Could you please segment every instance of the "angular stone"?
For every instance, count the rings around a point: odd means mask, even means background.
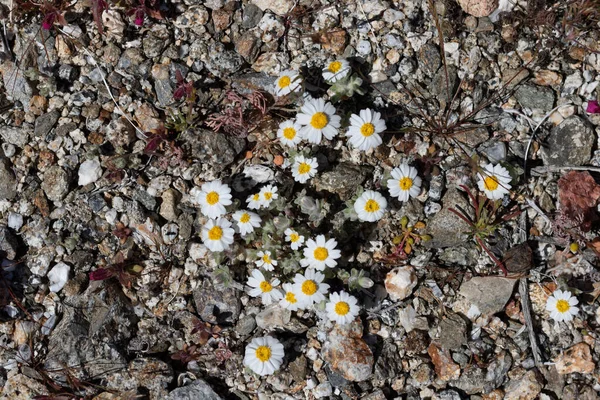
[[[427,233],[432,236],[432,240],[424,242],[424,246],[432,248],[442,248],[461,245],[468,240],[468,236],[465,232],[469,230],[469,225],[448,209],[450,208],[466,210],[472,217],[472,209],[464,196],[456,188],[450,188],[442,199],[443,206],[442,210],[435,215],[428,224],[427,229]]]
[[[173,390],[169,394],[165,400],[219,400],[223,399],[202,379],[198,379],[190,384]]]
[[[36,119],[34,129],[34,137],[43,137],[47,135],[51,130],[54,126],[58,120],[60,116],[59,112],[55,110],[48,113],[42,115]]]
[[[586,164],[590,161],[592,149],[596,140],[596,136],[593,130],[587,122],[578,116],[571,116],[563,121],[552,129],[546,143],[542,148],[541,153],[545,165],[556,166],[577,166]]]
[[[10,230],[6,226],[0,225],[0,254],[10,260],[15,260],[17,253],[18,247],[18,243],[16,238]]]
[[[389,295],[391,300],[396,301],[402,300],[409,296],[416,285],[417,285],[418,281],[414,268],[410,266],[406,266],[402,267],[398,267],[389,272],[386,276],[385,283],[385,288]]]
[[[595,364],[592,358],[589,345],[585,343],[581,342],[569,348],[555,360],[555,367],[559,374],[563,375],[572,373],[591,374],[595,368]]]
[[[453,350],[458,349],[467,343],[467,323],[459,314],[450,314],[439,323],[439,337],[438,341],[442,348]]]
[[[250,3],[255,5],[263,11],[269,10],[278,15],[283,16],[289,12],[294,4],[294,2],[287,0],[251,0]]]
[[[245,147],[245,140],[241,138],[234,136],[203,129],[193,130],[189,130],[182,133],[181,138],[184,150],[194,158],[201,162],[211,166],[216,172],[220,172],[233,162],[238,154],[240,154]]]
[[[432,360],[437,377],[444,381],[457,380],[460,375],[460,366],[453,361],[449,351],[441,349],[433,343],[431,343],[428,348],[428,353]]]
[[[489,16],[492,12],[498,8],[498,0],[458,0],[459,4],[464,11],[469,14],[476,17],[484,17]]]
[[[225,322],[234,323],[238,319],[241,309],[241,305],[238,291],[233,288],[226,288],[222,290],[215,290],[212,282],[206,278],[201,286],[195,289],[193,293],[194,302],[198,313],[202,320],[213,324]]]
[[[506,304],[512,295],[516,280],[495,276],[487,276],[485,277],[475,277],[461,285],[460,290],[460,294],[464,296],[470,303],[478,308],[482,315],[492,315],[503,310]]]
[[[542,389],[542,385],[538,376],[534,370],[526,371],[522,368],[515,369],[509,373],[510,381],[505,386],[505,400],[535,400]]]
[[[41,186],[48,199],[52,201],[60,201],[68,193],[69,187],[69,174],[63,170],[60,166],[52,166],[45,173]]]
[[[15,198],[17,194],[16,188],[17,182],[13,172],[10,168],[8,164],[8,160],[0,159],[0,200],[11,200]]]
[[[265,309],[256,315],[256,324],[261,328],[266,330],[270,330],[274,328],[280,328],[284,326],[290,322],[291,315],[290,311],[275,304]]]
[[[361,338],[362,332],[362,324],[359,318],[346,326],[341,326],[337,325],[331,332],[323,346],[322,354],[325,361],[329,363],[333,371],[340,374],[345,379],[356,382],[364,381],[370,377],[372,372],[374,361],[373,354],[365,341]]]
[[[355,193],[358,186],[363,183],[367,175],[372,171],[372,167],[357,165],[345,162],[340,162],[332,171],[328,171],[322,174],[318,175],[313,179],[316,189],[320,191],[323,190],[340,195],[340,200],[344,201],[348,200]]]
[[[555,96],[553,91],[551,88],[528,84],[523,84],[515,91],[515,97],[522,107],[534,110],[540,110],[544,112],[549,112],[554,107]]]

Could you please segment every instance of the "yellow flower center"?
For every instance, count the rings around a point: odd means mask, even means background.
[[[346,302],[341,301],[335,304],[335,313],[342,316],[346,315],[350,311],[350,307],[348,303]]]
[[[499,184],[498,179],[494,176],[489,176],[484,179],[484,185],[485,189],[492,191],[496,190],[498,188]]]
[[[366,211],[371,213],[374,212],[378,211],[380,208],[379,204],[374,200],[373,199],[369,199],[366,203],[364,209]]]
[[[366,123],[362,125],[360,129],[361,134],[366,137],[369,137],[374,134],[375,130],[375,128],[373,124],[371,123]]]
[[[253,200],[255,201],[259,201],[260,196],[258,192],[256,195],[255,193],[252,197]]]
[[[323,129],[328,123],[328,119],[327,115],[323,112],[316,112],[312,117],[310,123],[311,126],[316,129]]]
[[[296,303],[297,301],[295,294],[292,292],[287,292],[285,298],[285,300],[292,304]]]
[[[272,289],[272,285],[267,281],[262,281],[260,284],[260,288],[263,293],[266,293],[271,291]]]
[[[570,309],[570,305],[568,301],[563,299],[557,301],[556,306],[557,310],[561,313],[565,313],[566,312]]]
[[[271,199],[273,195],[273,193],[271,192],[266,192],[265,191],[264,196],[266,200],[271,200]]]
[[[579,251],[579,244],[575,242],[573,243],[571,243],[569,247],[571,252],[575,253]]]
[[[278,80],[278,84],[279,88],[283,88],[287,87],[291,84],[291,80],[289,76],[283,76]]]
[[[213,191],[211,192],[209,192],[206,197],[206,200],[209,205],[213,205],[217,203],[219,200],[219,195],[217,192]]]
[[[339,61],[334,61],[330,63],[328,67],[329,71],[335,74],[335,73],[339,72],[342,68],[342,63]]]
[[[267,362],[271,357],[271,351],[269,347],[265,346],[259,346],[256,350],[255,354],[257,359],[261,361],[262,362]]]
[[[294,243],[298,241],[299,239],[299,234],[295,233],[291,233],[293,234],[290,234],[290,238],[291,242],[295,242]]]
[[[413,180],[412,179],[408,177],[405,177],[399,180],[399,185],[400,189],[405,190],[405,191],[410,189],[411,188],[413,184]]]
[[[312,295],[317,292],[317,284],[312,280],[307,280],[302,284],[301,289],[304,294],[309,296]]]
[[[263,261],[268,264],[271,264],[271,260],[268,254],[264,254],[262,258]]]
[[[322,247],[317,247],[314,251],[314,258],[319,261],[323,261],[327,259],[328,255],[328,251],[326,248]]]
[[[310,172],[311,168],[312,167],[308,164],[303,162],[299,164],[298,171],[299,174],[306,174]]]
[[[251,219],[249,214],[244,212],[240,218],[240,222],[243,223],[248,223],[250,220]]]
[[[286,139],[290,140],[294,139],[296,135],[296,131],[295,128],[291,127],[288,127],[283,129],[283,135]]]
[[[223,235],[223,231],[221,227],[217,226],[213,226],[208,232],[208,238],[211,240],[215,241],[220,240]]]

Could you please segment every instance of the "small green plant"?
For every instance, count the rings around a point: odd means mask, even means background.
[[[347,284],[350,290],[355,290],[366,289],[371,288],[374,284],[373,280],[369,278],[364,270],[358,270],[354,268],[349,272],[342,269],[338,270],[338,278],[342,280],[346,284]]]
[[[470,229],[466,232],[490,257],[506,276],[508,272],[504,265],[490,250],[486,242],[495,232],[501,223],[512,219],[520,214],[520,210],[516,209],[504,215],[500,215],[502,199],[493,201],[480,195],[475,196],[468,187],[461,185],[461,188],[469,195],[474,212],[474,218],[472,219],[467,211],[457,206],[458,210],[452,207],[448,209],[469,225]]]
[[[346,78],[338,81],[331,86],[328,91],[332,102],[335,103],[341,100],[350,98],[356,94],[360,95],[364,95],[365,93],[364,89],[362,88],[363,80],[354,73]]]

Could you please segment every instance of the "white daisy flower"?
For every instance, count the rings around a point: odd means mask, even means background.
[[[354,209],[358,215],[358,218],[363,221],[373,222],[381,219],[384,214],[387,207],[387,201],[380,193],[371,190],[367,190],[354,202]]]
[[[350,74],[351,70],[350,65],[347,60],[342,59],[340,60],[335,60],[331,62],[323,69],[322,73],[323,77],[327,82],[334,83],[344,78]]]
[[[266,279],[260,270],[256,269],[251,272],[251,275],[248,279],[248,294],[253,297],[261,297],[262,303],[265,305],[270,305],[274,301],[282,300],[283,296],[279,290],[274,288],[276,286],[281,282],[277,279],[272,279],[270,282]]]
[[[401,201],[408,201],[410,197],[416,197],[419,195],[421,188],[421,178],[417,176],[417,172],[416,168],[412,167],[407,164],[403,164],[398,167],[393,169],[391,172],[392,179],[387,180],[387,185],[391,196],[396,197]]]
[[[303,309],[305,305],[303,301],[301,301],[299,297],[296,293],[296,289],[291,283],[286,283],[282,285],[284,290],[284,294],[283,298],[279,303],[280,306],[287,309],[291,311],[295,311],[299,309]]]
[[[575,307],[578,303],[578,299],[570,294],[572,293],[567,291],[555,290],[548,298],[546,304],[546,310],[550,313],[550,317],[556,321],[572,321],[573,317],[579,312],[579,308]]]
[[[248,367],[254,372],[261,376],[270,375],[280,368],[283,362],[284,354],[284,346],[276,339],[269,336],[254,338],[246,348],[245,350],[244,365]]]
[[[232,216],[236,223],[238,229],[242,237],[254,231],[254,229],[260,227],[261,218],[256,213],[244,210],[238,210]]]
[[[294,121],[292,120],[286,120],[280,124],[277,132],[277,136],[282,144],[290,147],[294,147],[300,142],[302,138],[299,132],[302,126]]]
[[[301,155],[295,156],[294,162],[292,166],[292,174],[295,180],[300,183],[306,183],[308,180],[316,175],[318,166],[317,159],[315,158],[306,158]]]
[[[332,268],[337,265],[336,259],[340,258],[341,254],[340,250],[336,249],[337,243],[336,239],[330,239],[326,241],[324,235],[318,235],[315,240],[311,239],[307,240],[305,248],[303,252],[305,258],[300,261],[301,265],[310,267],[320,271],[324,270],[327,267]]]
[[[195,192],[197,202],[201,205],[201,212],[206,216],[210,218],[217,218],[225,214],[226,212],[225,206],[231,205],[232,203],[231,189],[219,180],[205,183],[201,186],[201,190]]]
[[[275,94],[278,96],[283,96],[288,94],[292,92],[296,92],[300,90],[301,86],[301,79],[300,75],[296,72],[291,70],[287,70],[282,72],[278,78],[275,83]]]
[[[301,235],[296,231],[290,228],[287,228],[284,232],[286,236],[285,235],[285,240],[289,242],[292,250],[298,250],[300,246],[304,243],[305,240],[304,236]]]
[[[278,192],[277,194],[278,189],[276,186],[272,185],[267,185],[262,188],[259,193],[261,204],[264,207],[269,207],[272,201],[278,198]]]
[[[249,196],[246,201],[248,204],[248,208],[251,209],[260,209],[262,206],[262,202],[260,193],[256,193],[254,194]]]
[[[336,111],[332,103],[326,103],[322,98],[306,101],[301,108],[301,112],[297,114],[297,121],[302,127],[299,132],[304,139],[311,143],[319,144],[323,136],[330,140],[336,136],[341,125],[341,117],[334,114]]]
[[[214,252],[219,252],[228,249],[234,240],[234,229],[230,227],[232,224],[227,220],[223,218],[219,218],[215,220],[211,219],[202,227],[201,233],[201,237],[204,244],[208,249]]]
[[[342,325],[352,322],[356,317],[360,310],[355,297],[343,291],[338,293],[332,293],[329,297],[329,301],[326,305],[327,314],[329,319],[336,322],[337,324]]]
[[[304,275],[297,273],[294,278],[294,290],[300,300],[308,306],[314,303],[318,303],[324,300],[329,288],[329,284],[322,283],[324,279],[324,275],[321,273],[311,268],[307,268]]]
[[[367,151],[378,146],[382,143],[382,139],[379,134],[386,130],[385,120],[381,119],[381,114],[370,109],[365,109],[360,111],[359,115],[352,114],[350,118],[350,126],[346,135],[349,139],[350,144],[359,150]]]
[[[478,186],[480,190],[484,192],[489,199],[494,200],[502,199],[509,191],[511,187],[510,182],[512,180],[508,171],[499,164],[495,166],[489,164],[485,166],[484,171],[478,173],[479,177]]]
[[[258,266],[256,267],[262,268],[268,271],[270,271],[274,270],[274,268],[279,263],[275,260],[271,258],[272,253],[269,251],[259,251],[256,255],[260,258],[254,263]]]

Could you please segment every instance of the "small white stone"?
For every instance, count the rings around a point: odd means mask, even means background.
[[[399,267],[394,269],[387,274],[385,281],[385,286],[391,300],[395,301],[402,300],[409,296],[416,285],[418,280],[413,267],[409,266]]]
[[[97,159],[91,159],[93,160],[88,160],[82,163],[80,166],[78,173],[79,178],[78,183],[80,186],[84,186],[88,184],[96,182],[102,175],[102,169],[100,163]]]
[[[11,211],[8,215],[7,221],[8,227],[17,231],[23,226],[23,216],[20,214],[12,212]]]
[[[58,292],[64,287],[68,280],[70,270],[70,266],[64,263],[59,262],[48,272],[47,277],[50,282],[49,288],[51,292]]]
[[[329,382],[325,382],[320,384],[313,389],[313,394],[317,399],[326,397],[331,396],[333,391],[332,386]]]
[[[371,52],[371,45],[370,41],[366,40],[363,40],[359,41],[356,47],[357,52],[362,55],[369,55]]]

